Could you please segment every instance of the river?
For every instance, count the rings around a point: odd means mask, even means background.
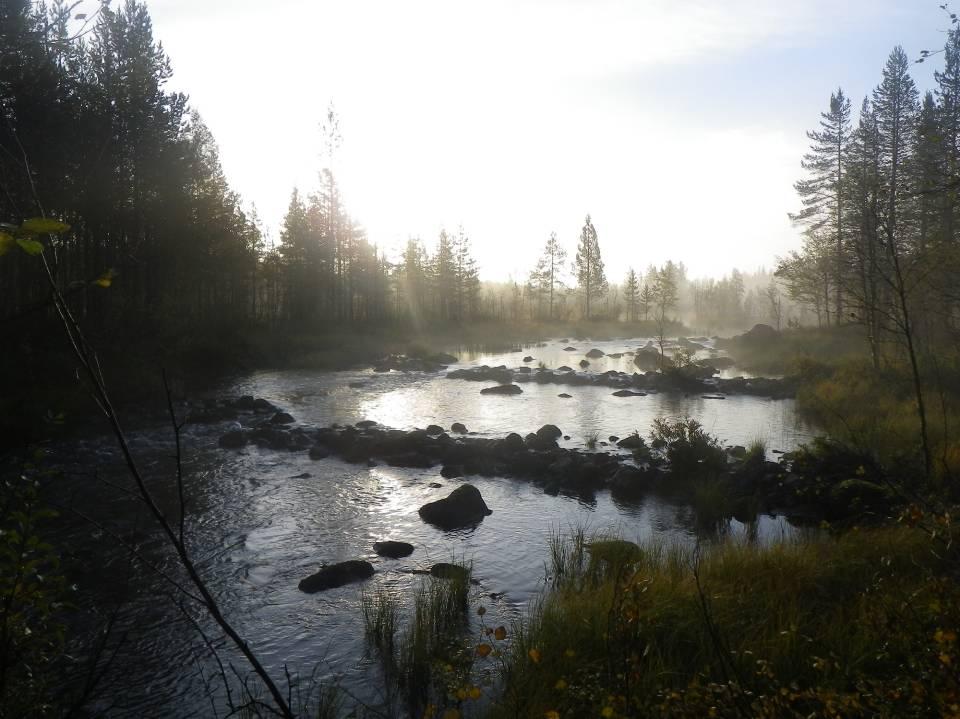
[[[519,617],[543,588],[550,532],[580,525],[640,541],[695,542],[698,534],[690,510],[652,497],[636,504],[620,504],[604,491],[592,501],[549,495],[527,482],[500,478],[442,479],[439,467],[426,470],[357,466],[333,458],[312,462],[305,452],[281,452],[250,446],[235,452],[216,445],[224,425],[198,425],[185,428],[184,447],[190,545],[226,614],[276,677],[283,677],[283,668],[338,680],[366,701],[377,702],[374,665],[365,652],[360,594],[380,587],[408,598],[422,578],[409,571],[453,558],[473,561],[477,599],[503,620]],[[793,401],[734,395],[722,400],[668,393],[616,398],[608,387],[524,383],[521,396],[480,395],[482,383],[445,379],[445,373],[260,371],[211,390],[211,396],[261,396],[291,413],[298,422],[315,426],[371,420],[399,430],[461,422],[479,436],[501,436],[512,431],[525,434],[548,422],[559,426],[566,436],[562,445],[581,448],[592,434],[624,436],[635,430],[646,436],[654,417],[692,416],[726,444],[746,444],[762,438],[770,450],[790,450],[812,437],[814,430],[799,419]],[[122,599],[119,627],[128,634],[98,706],[109,716],[211,716],[199,670],[211,671],[210,661],[195,660],[200,639],[174,607],[160,578],[132,562],[105,531],[71,519],[57,538],[78,586],[78,605],[104,613]],[[66,472],[61,495],[68,506],[135,540],[145,556],[172,565],[160,537],[133,499],[112,485],[129,486],[118,454],[108,437],[96,437],[56,447],[51,455]],[[508,352],[461,351],[459,365],[522,366],[525,354],[550,367],[576,364],[591,347],[609,354],[636,349],[648,341],[642,338],[599,342],[549,343]],[[422,504],[445,495],[464,480],[477,486],[493,513],[474,529],[445,532],[421,522],[416,511]],[[174,508],[172,438],[169,425],[154,421],[130,433],[134,450],[164,508]],[[326,562],[364,558],[376,565],[377,575],[366,583],[309,595],[298,591],[297,582]],[[749,528],[732,519],[725,535],[766,542],[794,532],[784,518],[764,516]],[[416,552],[402,561],[378,558],[372,542],[390,538],[413,543]],[[588,372],[632,371],[632,357],[592,359]]]

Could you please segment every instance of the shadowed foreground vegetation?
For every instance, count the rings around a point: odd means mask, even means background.
[[[957,642],[960,596],[956,583],[958,557],[947,517],[922,517],[917,513],[909,524],[931,522],[930,527],[904,526],[850,532],[764,547],[729,542],[692,551],[653,544],[642,547],[620,540],[587,541],[582,531],[554,542],[553,585],[525,625],[515,627],[511,646],[504,647],[506,688],[489,712],[492,717],[661,716],[665,717],[820,716],[955,716],[958,711]]]

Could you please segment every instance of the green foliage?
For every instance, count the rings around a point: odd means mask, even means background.
[[[43,717],[57,709],[51,701],[52,668],[64,647],[64,628],[61,622],[61,612],[67,590],[60,570],[58,553],[42,537],[45,524],[56,515],[44,506],[39,497],[39,487],[34,466],[27,466],[22,473],[4,478],[0,495],[0,717]]]
[[[725,469],[727,465],[726,456],[718,440],[707,433],[699,422],[691,418],[671,420],[663,418],[655,418],[651,432],[651,447],[664,454],[670,464],[672,474],[681,479],[711,478]]]
[[[654,544],[634,550],[628,564],[613,565],[590,582],[585,579],[590,569],[584,566],[580,581],[567,581],[547,591],[523,631],[517,631],[505,665],[505,691],[490,713],[492,717],[543,716],[671,717],[950,716],[960,680],[954,669],[958,656],[957,628],[960,617],[960,591],[951,578],[957,565],[956,546],[944,538],[944,515],[936,519],[940,534],[905,527],[849,532],[841,536],[782,543],[766,547],[725,542],[698,551]]]
[[[363,597],[362,608],[368,642],[378,658],[386,688],[388,705],[399,701],[412,716],[420,716],[429,707],[445,706],[449,701],[450,688],[465,684],[471,670],[473,655],[464,642],[470,598],[470,564],[461,562],[454,564],[464,572],[454,572],[447,578],[426,577],[415,593],[412,615],[402,624],[400,598],[384,589]]]

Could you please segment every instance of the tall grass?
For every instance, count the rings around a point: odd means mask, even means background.
[[[492,716],[543,716],[552,711],[571,716],[631,716],[826,716],[830,707],[848,706],[847,716],[926,716],[947,709],[958,684],[951,664],[957,660],[956,633],[945,631],[960,620],[960,595],[955,584],[938,578],[952,575],[957,566],[957,549],[941,543],[936,554],[926,532],[900,527],[849,533],[840,537],[781,543],[764,547],[727,541],[701,550],[658,544],[639,547],[629,561],[629,570],[611,565],[599,579],[588,580],[586,565],[578,582],[572,577],[547,591],[522,631],[516,631],[506,670],[507,687]],[[911,705],[907,693],[924,691],[924,704]]]
[[[457,676],[470,670],[463,665],[463,640],[468,627],[468,613],[470,602],[470,563],[458,562],[463,571],[444,579],[425,577],[414,593],[412,612],[405,624],[400,621],[402,610],[400,596],[385,590],[363,596],[362,607],[367,640],[379,660],[385,684],[385,695],[389,712],[396,712],[398,703],[409,716],[421,716],[429,705],[442,706],[446,701],[446,683],[451,678],[448,666]]]

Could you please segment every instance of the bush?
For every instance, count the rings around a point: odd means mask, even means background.
[[[671,421],[663,418],[658,418],[653,421],[653,428],[651,432],[651,446],[663,454],[669,462],[671,471],[676,478],[693,480],[714,477],[726,469],[727,463],[726,456],[718,440],[705,431],[699,422],[690,418],[685,418]]]

